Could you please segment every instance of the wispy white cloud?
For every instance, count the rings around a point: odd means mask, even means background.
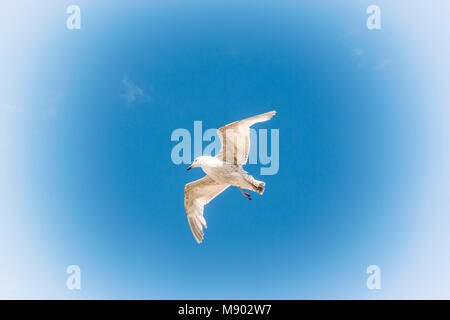
[[[356,48],[350,51],[353,58],[356,63],[356,67],[358,68],[362,68],[366,59],[365,53],[364,49],[360,48]]]
[[[127,77],[122,78],[122,83],[125,89],[125,92],[121,94],[121,98],[122,96],[127,102],[129,104],[140,101],[148,101],[150,97],[146,94],[142,88],[138,86],[132,81]]]
[[[15,116],[42,116],[51,118],[57,116],[63,109],[63,102],[64,94],[62,90],[57,89],[55,90],[49,90],[49,92],[40,96],[39,99],[35,99],[32,103],[25,105],[18,104],[6,102],[7,103],[0,103],[0,113],[4,115]]]
[[[2,111],[9,114],[16,114],[20,113],[21,109],[16,105],[11,104],[7,103],[4,103],[6,104],[1,105],[1,111]]]
[[[390,63],[391,62],[387,59],[384,59],[382,60],[376,65],[374,67],[375,70],[381,70],[386,68]]]
[[[364,50],[360,48],[355,49],[353,50],[353,54],[356,56],[362,56],[364,54]]]

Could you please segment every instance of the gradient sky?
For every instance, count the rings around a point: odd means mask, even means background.
[[[328,298],[378,299],[383,298],[450,298],[450,175],[449,169],[450,43],[448,39],[450,4],[446,1],[380,1],[382,30],[366,29],[366,9],[373,1],[250,1],[159,1],[6,1],[0,2],[0,298],[151,298],[162,299],[267,298],[271,299]],[[272,120],[256,127],[280,130],[280,167],[277,175],[259,176],[260,164],[245,167],[255,178],[266,181],[266,192],[248,202],[235,187],[229,189],[204,208],[208,227],[203,244],[196,244],[184,213],[183,185],[204,175],[199,168],[186,172],[186,165],[174,165],[170,156],[175,143],[170,138],[174,129],[185,128],[193,133],[194,120],[202,120],[204,130],[274,109],[278,112]],[[382,289],[371,291],[366,288],[366,268],[373,263],[381,268]],[[81,7],[81,30],[66,29],[66,8],[73,3]],[[82,290],[66,289],[66,267],[80,265]]]

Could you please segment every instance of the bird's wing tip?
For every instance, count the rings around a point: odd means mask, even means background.
[[[266,121],[271,119],[277,112],[274,110],[272,111],[270,111],[265,113],[261,115],[260,116],[262,121]]]
[[[201,234],[197,236],[197,235],[194,234],[194,237],[197,243],[200,244],[202,243],[204,237],[204,233],[202,231]]]
[[[265,118],[267,120],[269,120],[277,113],[276,110],[272,110],[272,111],[267,112],[260,115],[261,116]]]
[[[200,244],[202,241],[204,237],[204,233],[202,229],[202,224],[197,222],[198,217],[194,215],[188,215],[188,221],[193,235],[196,241]]]

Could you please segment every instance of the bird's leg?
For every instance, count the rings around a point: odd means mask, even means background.
[[[241,192],[247,199],[251,200],[251,198],[250,194],[249,194],[245,192],[239,187],[238,187]]]

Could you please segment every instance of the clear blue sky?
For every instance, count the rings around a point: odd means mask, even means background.
[[[427,7],[427,1],[405,2],[377,1],[382,11],[382,30],[370,31],[366,28],[366,8],[372,1],[353,1],[338,5],[333,1],[228,1],[206,1],[57,1],[1,4],[0,101],[0,175],[0,297],[36,298],[357,298],[450,297],[448,217],[448,147],[443,146],[448,130],[442,120],[448,118],[448,95],[449,47],[444,32],[450,25],[445,21],[444,4]],[[174,165],[169,157],[175,144],[169,137],[176,128],[193,129],[193,121],[202,120],[204,130],[274,109],[279,112],[271,121],[257,127],[280,130],[280,171],[274,176],[259,176],[259,165],[246,166],[248,171],[267,183],[265,194],[246,201],[236,188],[228,189],[204,209],[208,225],[204,242],[199,246],[192,236],[184,211],[183,185],[204,175],[199,168],[186,173],[186,165]],[[366,287],[366,267],[375,263],[382,269],[382,291],[369,291]],[[82,291],[69,291],[65,286],[67,265],[80,265],[82,276]],[[81,30],[66,30],[66,7],[77,3],[81,9]]]

